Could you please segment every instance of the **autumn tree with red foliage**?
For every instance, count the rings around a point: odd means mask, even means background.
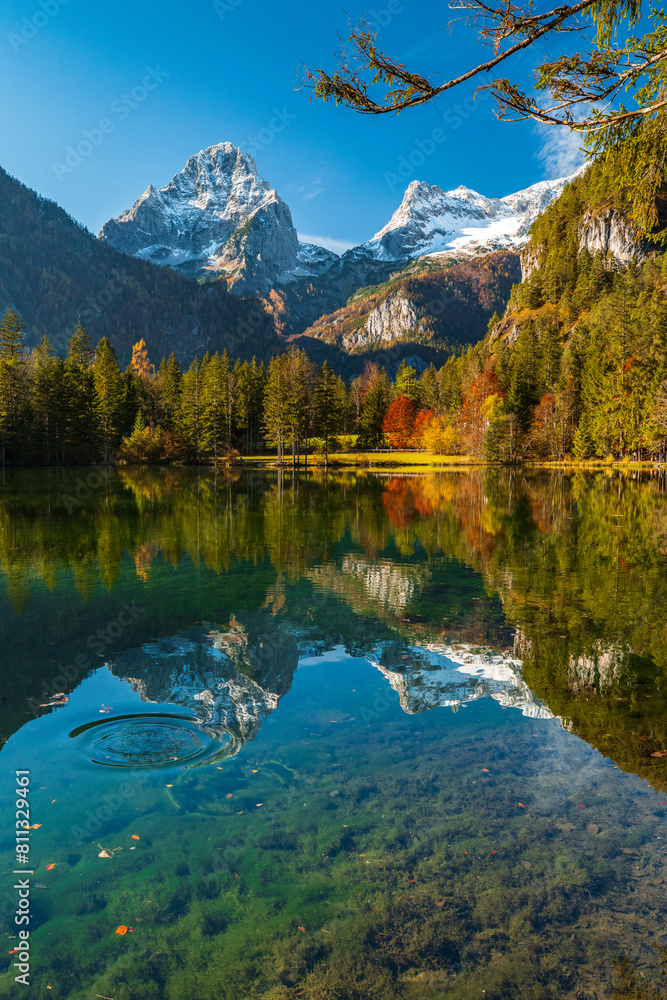
[[[411,443],[414,431],[417,414],[417,405],[406,396],[402,395],[392,401],[383,422],[383,430],[387,436],[390,447],[395,448],[405,448]]]

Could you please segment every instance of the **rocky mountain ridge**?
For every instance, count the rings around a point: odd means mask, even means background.
[[[388,224],[363,246],[372,254],[381,260],[410,258],[441,254],[459,259],[501,249],[517,251],[527,242],[530,227],[535,218],[560,194],[573,175],[556,180],[539,182],[524,190],[501,198],[488,198],[462,185],[450,191],[443,191],[440,187],[413,180],[407,189],[401,204]]]
[[[105,224],[99,237],[121,251],[199,278],[224,277],[233,291],[244,294],[254,291],[264,296],[270,288],[287,286],[306,277],[338,281],[342,272],[352,269],[361,285],[377,278],[377,266],[407,261],[436,254],[450,260],[461,260],[501,249],[517,251],[525,244],[531,223],[544,208],[559,195],[570,178],[541,182],[503,198],[488,198],[462,185],[450,191],[418,181],[411,182],[390,221],[370,240],[339,256],[321,247],[299,242],[288,206],[258,173],[254,159],[227,141],[210,147],[189,158],[183,170],[160,190],[151,185],[130,209]]]
[[[358,292],[341,308],[321,317],[305,331],[304,336],[317,339],[352,354],[385,348],[407,342],[449,350],[460,347],[484,336],[490,318],[494,312],[503,313],[514,283],[520,281],[519,254],[499,250],[481,257],[451,262],[427,257],[396,271],[388,281]]]

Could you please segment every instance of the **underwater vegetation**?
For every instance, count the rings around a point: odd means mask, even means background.
[[[33,990],[73,1000],[240,1000],[480,1000],[601,1000],[605,997],[664,1000],[658,945],[664,945],[664,896],[667,885],[667,730],[666,589],[667,527],[662,480],[481,472],[376,479],[359,475],[302,483],[262,475],[225,477],[191,470],[122,470],[71,514],[58,506],[68,482],[34,472],[0,492],[0,634],[5,684],[0,710],[5,768],[32,766],[34,787]],[[171,690],[176,708],[184,662],[204,709],[218,703],[223,679],[239,706],[239,753],[189,769],[176,765],[129,773],[129,792],[118,796],[118,774],[93,764],[72,732],[105,733],[119,714],[132,715]],[[513,649],[532,694],[551,712],[524,715],[489,699],[424,711],[399,705],[399,680],[409,675],[415,649],[456,641]],[[235,670],[216,676],[205,655],[182,659],[186,642],[225,654]],[[0,997],[15,995],[10,916],[4,964],[0,964]],[[124,602],[139,610],[128,630],[111,629]],[[87,665],[52,686],[84,648]],[[266,695],[254,717],[239,691]],[[0,800],[0,821],[9,829],[7,802]],[[85,645],[102,630],[99,652]]]
[[[359,710],[377,695],[377,673],[351,661],[297,671],[293,692],[251,745],[219,766],[153,774],[143,780],[139,794],[71,855],[71,828],[55,818],[38,832],[50,846],[40,855],[56,868],[35,873],[49,885],[37,898],[35,986],[75,1000],[98,994],[120,1000],[136,997],[175,1000],[236,1000],[239,996],[270,1000],[376,1000],[485,997],[508,1000],[520,991],[531,1000],[602,995],[614,976],[613,961],[632,941],[633,957],[654,964],[645,929],[661,934],[666,870],[658,839],[667,811],[641,781],[623,774],[551,720],[540,723],[483,703],[458,714],[405,716],[396,705],[379,720],[360,725]],[[98,771],[77,780],[61,809],[80,812],[79,795],[93,796]],[[10,995],[13,985],[8,974],[0,978],[0,996]]]

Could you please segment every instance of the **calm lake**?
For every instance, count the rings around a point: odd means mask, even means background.
[[[126,469],[100,475],[89,470],[8,472],[0,485],[0,690],[2,867],[0,996],[128,1000],[473,1000],[602,999],[611,988],[616,957],[628,957],[646,982],[655,975],[667,937],[667,486],[663,478],[491,471],[408,475],[282,476],[277,473]],[[18,982],[17,879],[29,879],[29,992]],[[20,862],[16,838],[16,772],[29,772],[29,826]]]

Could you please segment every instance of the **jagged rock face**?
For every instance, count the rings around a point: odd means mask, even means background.
[[[611,208],[601,212],[586,211],[579,225],[579,252],[585,249],[593,256],[600,251],[604,254],[611,253],[617,264],[626,266],[634,259],[641,263],[647,256],[647,247],[637,240],[632,224],[624,217]]]
[[[404,336],[417,325],[419,318],[418,310],[414,303],[405,297],[399,295],[387,297],[378,307],[371,310],[364,325],[357,330],[344,336],[341,343],[345,350],[350,350],[357,346],[372,347],[385,343],[389,343]]]
[[[529,245],[520,253],[521,277],[522,282],[527,281],[532,273],[539,268],[539,258],[538,254],[533,246]]]
[[[520,333],[520,324],[516,317],[510,314],[504,317],[496,324],[491,332],[489,339],[489,344],[493,345],[497,340],[501,339],[508,345],[512,346],[517,343]]]
[[[459,258],[500,249],[516,250],[526,243],[530,226],[539,213],[562,192],[564,187],[572,178],[568,177],[557,180],[540,182],[522,191],[500,198],[488,198],[464,186],[445,192],[439,187],[416,181],[410,184],[399,207],[388,224],[365,245],[366,250],[381,260],[413,258],[437,253]]]
[[[117,250],[198,277],[220,273],[233,279],[232,289],[240,293],[254,290],[265,291],[275,282],[296,272],[300,265],[299,256],[300,247],[289,208],[258,174],[254,160],[229,142],[210,147],[191,157],[182,171],[160,190],[151,185],[129,210],[105,224],[99,236]]]

